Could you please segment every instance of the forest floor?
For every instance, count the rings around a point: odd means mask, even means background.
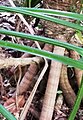
[[[22,111],[27,100],[27,99],[30,100],[30,103],[25,120],[39,120],[41,114],[45,92],[47,84],[49,77],[51,66],[51,61],[47,59],[48,63],[48,68],[39,85],[34,96],[33,95],[33,99],[28,98],[32,93],[32,91],[42,71],[45,64],[44,60],[40,59],[37,57],[30,54],[21,52],[7,48],[1,48],[0,46],[0,60],[1,58],[4,62],[2,63],[4,64],[0,63],[0,104],[4,105],[10,112],[14,114],[17,119],[18,119]],[[64,66],[63,64],[62,70],[61,75],[65,73],[67,76],[68,81],[64,81],[70,85],[65,87],[73,88],[72,89],[73,93],[73,95],[71,95],[71,90],[68,92],[70,92],[69,97],[65,92],[67,88],[65,90],[64,86],[64,82],[60,82],[57,92],[54,109],[53,111],[53,115],[52,119],[55,120],[67,120],[69,115],[70,115],[71,110],[74,103],[75,98],[78,91],[78,85],[76,81],[76,73],[74,69],[75,68]],[[6,13],[0,13],[0,29],[4,28],[4,29],[17,31],[22,32],[29,33],[33,32],[34,29],[35,33],[36,34],[42,36],[46,36],[44,22],[41,21],[43,20],[40,20],[37,26],[33,28],[34,27],[31,28],[31,32],[28,29],[18,16],[17,14],[10,13],[4,12]],[[3,40],[11,42],[29,46],[33,47],[37,47],[35,42],[33,41],[32,41],[20,38],[12,37],[13,36],[4,35],[0,34],[0,40]],[[83,46],[78,42],[80,41],[76,42],[74,37],[73,37],[75,32],[71,29],[67,29],[64,27],[57,24],[56,27],[58,33],[57,32],[58,37],[65,38],[65,36],[60,36],[58,35],[60,33],[64,34],[63,31],[68,32],[67,34],[71,34],[68,36],[68,40],[71,39],[70,44],[73,38],[73,40],[74,40],[76,45]],[[83,120],[83,103],[81,103],[80,107],[77,113],[75,120]],[[76,53],[71,51],[63,50],[65,55],[65,56],[69,56],[73,58],[73,55],[79,58],[80,56]],[[52,51],[53,51],[53,46],[49,46],[47,44],[45,49],[45,44],[41,43],[39,43],[40,47],[45,50]],[[36,60],[35,60],[29,64],[26,63],[26,61],[23,64],[22,60],[26,60],[23,58],[32,58],[36,57]],[[8,0],[0,0],[0,5],[11,6]],[[62,5],[62,10],[65,10],[65,7],[69,7],[68,3],[65,4],[64,2],[59,4],[61,7]],[[33,25],[36,24],[31,22],[33,22],[33,18],[29,17],[28,19],[30,26],[35,26]],[[0,118],[1,120],[5,120],[5,119],[0,113]],[[52,34],[49,30],[48,36],[48,37]],[[38,29],[38,25],[40,25],[43,27],[39,28]],[[18,57],[19,62],[18,64],[17,59]],[[80,71],[82,75],[83,71]],[[11,58],[16,58],[12,60]],[[57,3],[57,7],[58,9],[58,4]],[[54,72],[57,73],[57,71]],[[70,100],[67,99],[72,99]]]

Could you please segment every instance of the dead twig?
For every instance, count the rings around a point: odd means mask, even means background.
[[[34,62],[39,63],[41,61],[43,61],[43,59],[39,57],[35,57],[31,58],[8,58],[0,59],[0,69],[5,68],[9,68],[7,67],[13,66],[17,67],[19,65],[23,66],[28,65]]]
[[[18,105],[18,99],[19,87],[20,82],[22,75],[22,73],[21,66],[18,66],[19,70],[19,76],[17,84],[16,93],[16,104],[17,110],[19,106]]]
[[[40,120],[51,120],[52,118],[54,108],[56,96],[59,82],[59,80],[61,69],[62,64],[58,62],[54,61],[52,61],[51,64],[50,71],[48,79],[48,81],[45,94],[43,105],[42,110],[40,117]],[[53,52],[53,53],[61,55],[64,55],[64,50],[66,49],[59,47],[55,46]]]
[[[2,75],[0,73],[0,98],[3,96],[4,92],[3,79]]]

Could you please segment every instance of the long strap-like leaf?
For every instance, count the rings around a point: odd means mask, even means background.
[[[0,104],[0,112],[3,116],[4,114],[4,117],[8,120],[16,120],[16,118],[5,108]]]
[[[0,10],[4,12],[5,11],[10,12],[14,12],[22,14],[28,15],[39,18],[50,21],[56,23],[70,27],[75,29],[83,31],[83,27],[77,24],[69,22],[68,21],[57,18],[43,14],[35,12],[32,12],[25,9],[21,9],[17,7],[10,7],[4,6],[0,6]]]
[[[83,70],[83,62],[81,61],[77,61],[70,58],[58,55],[54,54],[50,52],[41,50],[27,46],[25,46],[13,43],[8,42],[1,40],[0,41],[0,46],[3,47],[9,48],[17,50],[24,52],[27,52],[31,54],[36,55],[43,57],[45,57],[49,59],[58,61],[71,66],[78,68]]]
[[[3,29],[0,29],[0,33],[2,34],[9,35],[13,36],[18,37],[24,38],[36,41],[38,41],[50,44],[62,47],[73,50],[77,51],[79,54],[83,56],[83,48],[78,47],[74,45],[66,43],[67,42],[62,42],[58,40],[44,37],[35,35],[28,34],[21,32],[12,31]]]

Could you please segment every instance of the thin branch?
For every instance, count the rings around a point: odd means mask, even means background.
[[[59,81],[61,69],[62,64],[58,62],[54,61],[52,61],[51,64],[50,73],[49,74],[48,81],[47,85],[44,99],[43,104],[42,111],[40,117],[40,119],[38,120],[52,120],[52,118],[55,102],[56,97]],[[64,55],[64,50],[66,49],[55,46],[54,49],[53,53],[61,55]]]
[[[43,59],[39,57],[34,57],[30,58],[8,58],[0,59],[0,69],[5,68],[9,68],[7,67],[13,66],[17,67],[19,65],[23,66],[31,64],[33,62],[40,63],[38,62],[43,61]]]

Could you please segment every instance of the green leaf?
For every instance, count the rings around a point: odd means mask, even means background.
[[[63,56],[57,55],[47,51],[41,50],[27,46],[25,46],[21,45],[8,42],[6,42],[2,40],[0,40],[0,46],[3,47],[9,48],[21,51],[23,52],[27,52],[31,54],[41,56],[41,57],[45,57],[49,59],[58,61],[64,63],[62,64],[71,65],[72,66],[83,70],[83,62],[81,61],[74,60],[70,58]]]
[[[49,15],[58,16],[70,18],[80,21],[83,21],[83,15],[81,14],[70,12],[57,10],[50,9],[36,8],[28,8],[22,7],[18,7],[18,8],[29,11],[37,13]]]
[[[8,120],[16,120],[16,118],[5,108],[0,104],[0,113]]]
[[[50,44],[55,45],[69,49],[77,51],[79,54],[83,56],[83,48],[75,46],[71,44],[65,43],[67,42],[62,42],[55,39],[48,38],[40,36],[28,34],[20,32],[13,31],[2,29],[0,29],[0,32],[1,34],[10,35],[12,36],[24,38],[32,40],[46,43]]]
[[[39,18],[50,21],[56,23],[70,27],[75,29],[83,31],[83,27],[77,24],[69,22],[65,20],[61,20],[61,19],[50,16],[38,13],[29,11],[24,9],[21,9],[17,7],[12,7],[0,6],[0,10],[3,10],[4,13],[4,10],[8,12],[14,12],[22,14],[28,15]]]
[[[82,80],[78,93],[76,101],[72,111],[68,119],[69,120],[74,120],[78,109],[79,109],[80,104],[83,97],[83,77]]]

